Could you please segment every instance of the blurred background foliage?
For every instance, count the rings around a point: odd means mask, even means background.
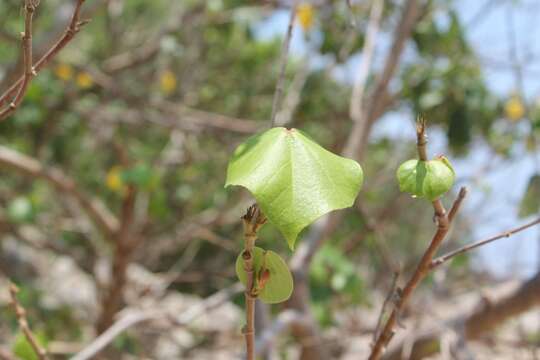
[[[206,296],[234,282],[234,260],[240,248],[241,230],[239,219],[250,200],[245,191],[223,189],[227,160],[235,146],[251,133],[268,125],[278,68],[281,39],[260,40],[256,29],[274,26],[268,21],[279,11],[273,1],[261,4],[239,0],[183,1],[87,1],[84,15],[92,19],[48,69],[43,70],[32,82],[21,108],[7,121],[0,123],[0,144],[32,157],[47,166],[60,169],[74,180],[81,191],[103,201],[116,215],[121,213],[123,199],[130,186],[138,189],[136,214],[144,240],[132,259],[152,272],[172,276],[171,291]],[[446,134],[450,158],[466,158],[475,142],[486,143],[497,157],[511,158],[513,145],[520,142],[530,154],[537,153],[540,130],[540,103],[528,100],[518,90],[503,97],[489,90],[479,58],[466,37],[467,29],[451,1],[431,0],[425,5],[404,58],[391,85],[396,97],[388,111],[403,114],[401,127],[412,127],[416,113],[425,117],[434,130]],[[384,289],[390,282],[388,267],[400,263],[407,272],[425,247],[432,217],[430,206],[400,194],[393,174],[399,162],[415,156],[414,139],[398,142],[384,135],[371,140],[362,163],[367,177],[360,207],[345,212],[345,220],[315,256],[310,272],[312,306],[322,326],[331,326],[335,321],[335,313],[354,306],[374,307],[373,289]],[[348,113],[352,79],[335,76],[363,46],[369,1],[321,1],[302,5],[298,17],[306,55],[292,53],[286,75],[287,89],[300,71],[308,74],[289,126],[301,128],[330,150],[340,153],[352,126]],[[21,229],[33,228],[45,238],[43,248],[56,256],[71,256],[82,271],[96,279],[100,260],[110,258],[113,249],[83,215],[72,211],[73,204],[41,178],[37,180],[0,166],[1,242],[13,237],[27,246]],[[20,297],[41,340],[82,341],[90,325],[82,321],[75,308],[47,302],[45,289],[34,286],[36,277],[22,250],[3,245],[0,268],[22,287]],[[5,89],[18,71],[19,39],[22,23],[20,0],[0,1],[0,88]],[[41,53],[63,29],[72,3],[65,0],[41,1],[34,24],[36,53]],[[8,306],[0,309],[2,338],[11,333],[14,352],[22,359],[32,359]],[[382,34],[390,37],[401,9],[401,1],[387,1],[382,22]],[[532,179],[521,207],[521,216],[538,213],[538,175]],[[265,226],[260,243],[289,257],[287,246],[275,229]],[[458,259],[445,276],[468,283],[474,283],[467,259]],[[460,220],[450,243],[470,240],[468,220]],[[126,337],[114,346],[136,353],[138,348]],[[350,38],[355,25],[362,31]]]

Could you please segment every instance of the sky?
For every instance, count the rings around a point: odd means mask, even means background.
[[[453,5],[466,28],[469,41],[481,61],[484,77],[489,88],[497,95],[507,98],[519,88],[528,102],[540,101],[540,31],[537,24],[540,19],[540,0],[454,0]],[[502,232],[527,222],[535,217],[520,220],[517,216],[517,208],[530,177],[536,172],[540,172],[540,154],[528,155],[519,143],[512,150],[514,156],[510,161],[499,157],[493,158],[492,153],[482,141],[476,141],[468,156],[464,158],[451,158],[458,177],[456,186],[468,186],[469,194],[462,211],[474,224],[471,238],[480,239]],[[514,277],[526,277],[532,275],[540,265],[540,228],[536,227],[483,247],[475,253],[473,264],[480,269],[486,269],[496,276],[503,278]],[[390,113],[377,123],[372,135],[374,139],[382,136],[407,140],[415,137],[413,125],[407,132],[402,125],[405,118],[413,114]],[[254,28],[255,36],[263,41],[284,35],[290,14],[285,10],[278,10]],[[345,82],[351,82],[362,55],[357,53],[345,66],[336,69],[335,76]],[[300,28],[296,25],[291,42],[291,55],[300,57],[309,52],[309,47],[302,35]],[[431,129],[430,134],[430,152],[434,154],[444,153],[446,148],[446,138],[443,130]],[[383,34],[379,38],[373,64],[383,63],[377,57],[381,58],[389,44],[389,38]],[[522,82],[516,81],[515,71],[510,60],[512,51],[522,66]],[[310,56],[310,67],[323,66],[328,59],[318,56]],[[527,131],[527,124],[523,122],[515,125],[522,131]],[[315,44],[318,40],[316,32],[312,40]],[[404,52],[405,61],[410,54]],[[488,167],[489,171],[479,171]]]

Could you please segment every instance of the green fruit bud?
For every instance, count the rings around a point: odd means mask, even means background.
[[[406,192],[411,194],[415,197],[424,197],[432,201],[438,198],[445,193],[452,187],[455,177],[454,171],[450,163],[447,158],[442,156],[436,159],[428,161],[410,160],[403,163],[397,170],[397,177],[401,192]]]

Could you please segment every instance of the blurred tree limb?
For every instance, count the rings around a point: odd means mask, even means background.
[[[374,89],[365,102],[368,106],[358,115],[357,106],[351,105],[351,109],[355,108],[353,126],[343,151],[343,155],[357,159],[361,159],[367,143],[367,138],[373,124],[386,110],[390,102],[390,96],[387,89],[390,81],[397,69],[402,52],[418,19],[419,11],[419,0],[407,0],[405,4],[398,24],[395,30],[390,51],[386,56],[383,71],[376,79]],[[287,303],[287,307],[309,315],[310,311],[308,306],[310,297],[307,271],[314,255],[324,239],[337,228],[341,220],[340,216],[326,215],[313,224],[307,236],[299,245],[290,263],[295,281],[295,289],[291,298]],[[309,340],[305,342],[302,351],[301,359],[311,360],[324,359],[325,350],[318,341]],[[314,321],[312,320],[310,326],[293,325],[293,331],[299,339],[318,339],[318,331]],[[371,22],[373,39],[377,33],[378,26],[375,21],[379,15],[379,10],[372,4]],[[370,42],[365,41],[363,51],[374,51],[374,39]],[[357,76],[359,84],[355,86],[359,89],[365,87],[361,84],[367,80],[367,76]],[[352,98],[350,102],[361,103],[365,100]],[[363,68],[370,69],[367,63]],[[311,315],[306,318],[313,318]],[[356,94],[360,93],[357,89]]]
[[[62,194],[71,197],[87,214],[94,222],[106,235],[109,240],[119,227],[119,223],[115,216],[109,212],[105,205],[98,200],[89,197],[80,190],[75,182],[58,169],[47,167],[35,159],[3,146],[0,146],[0,166],[12,169],[32,179],[42,179],[46,181]]]
[[[26,0],[25,7],[25,32],[23,37],[24,67],[24,72],[0,97],[0,107],[5,106],[0,112],[0,121],[5,119],[14,112],[22,101],[32,77],[34,76],[52,60],[75,36],[88,21],[86,20],[80,20],[80,16],[81,8],[85,0],[77,0],[70,23],[62,36],[34,65],[32,57],[32,47],[31,34],[32,14],[39,1],[30,0]]]
[[[466,315],[459,315],[449,321],[450,326],[457,329],[458,331],[462,331],[466,340],[479,339],[485,334],[491,333],[505,322],[519,315],[536,307],[540,306],[540,273],[538,273],[527,281],[523,282],[518,288],[508,294],[503,294],[484,299],[480,304],[477,309]],[[419,335],[415,337],[410,354],[409,360],[418,360],[434,354],[438,352],[440,339],[443,329],[428,329],[419,331]],[[386,360],[395,360],[402,359],[405,343],[401,342],[390,348],[388,352],[383,358]]]
[[[49,360],[47,350],[40,345],[35,335],[32,331],[28,323],[26,315],[26,311],[22,305],[19,302],[17,298],[17,294],[19,290],[15,284],[11,283],[10,286],[9,291],[11,299],[11,304],[15,312],[20,329],[23,334],[33,350],[39,360]]]

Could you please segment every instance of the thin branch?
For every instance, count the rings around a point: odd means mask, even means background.
[[[398,296],[395,306],[382,331],[378,337],[372,349],[369,360],[375,360],[379,359],[395,333],[395,327],[399,319],[399,315],[407,303],[415,289],[430,271],[433,257],[448,233],[450,225],[450,220],[439,197],[432,202],[437,222],[437,229],[427,249],[424,253],[415,270],[412,276]],[[419,159],[425,161],[427,158],[427,153],[426,146],[427,142],[425,121],[421,119],[417,123],[417,147]],[[462,188],[452,207],[452,220],[457,212],[467,192]]]
[[[403,360],[403,352],[405,347],[410,347],[410,359],[422,359],[438,352],[442,330],[449,327],[463,333],[464,339],[471,340],[478,339],[485,335],[493,334],[496,329],[504,323],[540,305],[540,271],[535,276],[510,290],[507,283],[490,292],[488,299],[484,297],[472,313],[468,310],[464,312],[457,309],[448,312],[460,314],[446,321],[445,325],[435,329],[431,326],[424,329],[415,329],[416,336],[412,344],[406,345],[404,341],[395,344],[385,356],[385,360]]]
[[[255,327],[255,308],[256,294],[253,292],[255,285],[254,279],[255,275],[253,260],[254,256],[253,251],[255,241],[257,237],[257,233],[260,228],[267,220],[260,210],[257,205],[250,206],[246,213],[242,218],[244,226],[244,236],[245,242],[244,249],[242,253],[242,257],[244,262],[244,269],[246,273],[246,287],[245,291],[246,313],[246,325],[243,331],[246,341],[246,346],[247,360],[255,360],[255,345],[254,341]]]
[[[123,300],[124,289],[127,282],[127,269],[133,254],[141,240],[141,236],[134,229],[135,206],[137,191],[136,186],[130,185],[124,198],[122,204],[120,227],[115,235],[114,242],[114,250],[112,264],[111,276],[106,295],[103,297],[102,306],[102,310],[96,328],[98,334],[102,333],[113,324],[116,313],[121,309]]]
[[[62,37],[49,49],[45,55],[34,64],[31,74],[33,77],[50,62],[74,37],[80,30],[80,28],[88,22],[87,20],[80,20],[80,16],[81,8],[85,0],[77,0],[70,23],[69,24]],[[0,122],[16,110],[18,103],[15,103],[20,96],[19,103],[21,102],[27,87],[30,77],[26,73],[22,76],[0,96],[0,107],[7,103],[11,97],[15,96],[15,98],[5,109],[0,112]],[[26,62],[28,57],[24,57]]]
[[[161,45],[161,40],[166,36],[176,32],[184,25],[186,18],[195,17],[197,9],[184,14],[185,8],[180,2],[177,7],[173,9],[169,12],[170,15],[160,30],[143,43],[138,45],[135,49],[114,55],[108,59],[104,60],[101,67],[105,73],[110,74],[132,69],[137,66],[148,62],[160,53]]]
[[[48,182],[57,190],[63,194],[73,198],[95,223],[104,233],[108,240],[110,240],[119,227],[118,221],[114,215],[110,213],[106,207],[96,199],[89,198],[79,190],[75,182],[57,169],[46,167],[37,160],[0,145],[0,167],[7,167],[15,170],[33,179],[40,178]]]
[[[301,313],[295,310],[289,310],[285,310],[278,315],[273,323],[265,329],[257,339],[255,345],[255,350],[256,354],[262,354],[265,350],[270,348],[274,339],[281,333],[287,329],[290,325],[294,323],[298,323],[302,322],[303,317]]]
[[[428,161],[427,151],[426,147],[427,143],[426,126],[426,121],[423,117],[419,117],[416,122],[417,145],[417,149],[419,160],[424,161]]]
[[[28,321],[26,317],[26,312],[22,305],[18,302],[17,295],[19,289],[15,285],[11,283],[9,289],[11,300],[11,305],[13,306],[17,319],[19,326],[25,337],[28,342],[37,356],[41,360],[48,360],[47,352],[38,342],[35,336],[29,326]]]
[[[283,104],[282,109],[279,110],[276,117],[274,126],[284,126],[290,123],[301,99],[301,94],[308,79],[310,67],[310,63],[307,56],[301,63],[299,70],[294,77],[287,91]]]
[[[448,217],[449,222],[452,223],[456,215],[460,208],[462,203],[466,196],[468,191],[465,187],[461,187],[457,198],[453,204],[449,212]]]
[[[385,111],[385,107],[390,103],[388,89],[389,84],[394,75],[397,68],[407,41],[418,19],[419,11],[419,0],[407,0],[404,5],[403,11],[398,25],[395,29],[391,47],[385,58],[384,66],[382,72],[376,77],[373,89],[370,93],[367,102],[369,105],[366,110],[362,112],[362,119],[353,123],[353,127],[347,140],[345,156],[354,158],[358,160],[362,158],[372,126],[380,117]]]
[[[400,274],[399,270],[394,272],[391,286],[384,301],[380,311],[375,329],[374,333],[373,334],[373,341],[374,343],[377,339],[379,335],[380,329],[384,315],[386,312],[386,308],[388,304],[395,295],[396,294],[397,286],[397,282]]]
[[[216,308],[241,291],[242,287],[240,283],[235,283],[234,285],[219,291],[178,315],[169,313],[171,311],[164,311],[159,305],[152,309],[128,312],[104,332],[70,359],[73,360],[85,360],[92,359],[108,345],[118,336],[131,327],[146,321],[168,318],[177,326],[184,326],[188,325],[198,317]]]
[[[22,81],[18,89],[16,96],[10,104],[2,110],[0,110],[0,121],[6,118],[15,111],[25,95],[29,84],[34,74],[32,66],[33,62],[32,49],[32,28],[33,16],[37,6],[39,5],[39,1],[29,0],[25,0],[24,8],[25,16],[25,29],[22,35],[23,69]]]
[[[522,226],[503,232],[499,234],[483,240],[479,241],[473,243],[459,248],[446,254],[439,257],[433,260],[430,265],[430,269],[433,269],[450,260],[456,256],[467,252],[484,245],[503,238],[508,238],[514,234],[518,233],[532,227],[540,224],[540,217]]]
[[[271,116],[270,127],[274,127],[275,123],[276,116],[281,106],[282,95],[284,86],[285,76],[285,72],[288,60],[290,41],[292,36],[292,32],[296,15],[296,2],[291,11],[288,26],[284,41],[282,45],[280,60],[280,68],[278,78],[274,95],[273,100],[272,111]]]
[[[349,110],[350,116],[353,121],[361,121],[362,117],[364,100],[364,94],[367,81],[371,66],[375,48],[375,44],[379,32],[380,24],[384,7],[384,0],[374,0],[371,6],[369,20],[366,32],[365,40],[362,51],[362,58],[354,85],[350,102],[350,108]]]

